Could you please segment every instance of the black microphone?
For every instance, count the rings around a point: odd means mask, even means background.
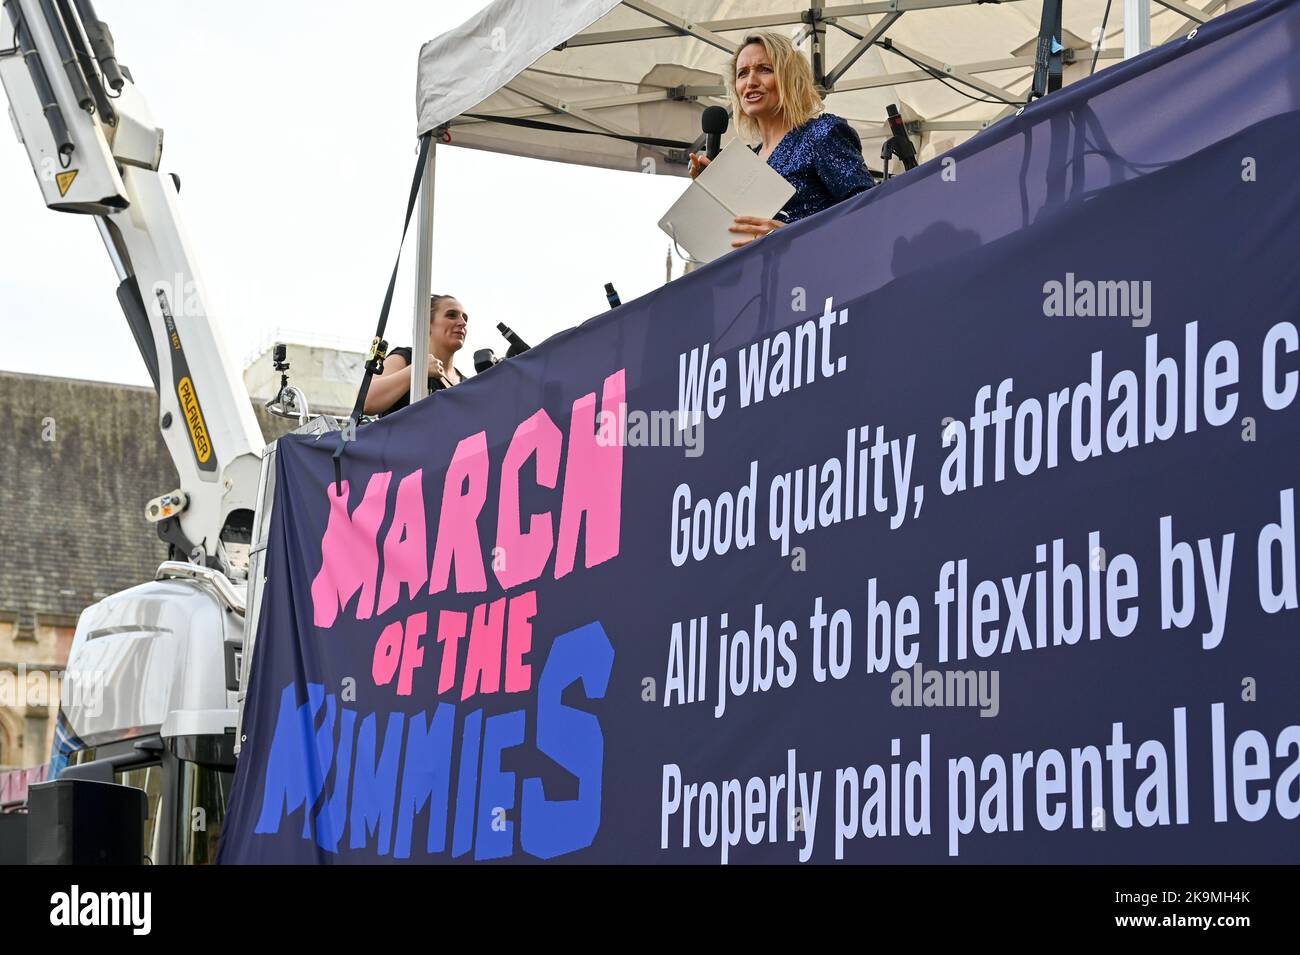
[[[492,349],[486,348],[478,350],[474,353],[474,365],[476,373],[481,373],[492,367],[500,361],[494,354]]]
[[[729,116],[726,109],[721,106],[713,105],[706,108],[701,115],[701,128],[705,135],[706,151],[706,158],[711,160],[717,156],[721,149],[721,137],[727,130],[729,123]]]
[[[911,170],[918,166],[915,148],[908,135],[897,106],[890,103],[887,107],[888,123],[891,134],[890,138],[893,145],[893,154],[897,156],[903,164],[905,170]]]
[[[507,352],[507,357],[511,358],[530,350],[530,346],[523,341],[516,333],[503,323],[497,323],[497,329],[510,344],[510,347]]]

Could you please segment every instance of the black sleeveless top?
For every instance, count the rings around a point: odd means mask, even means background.
[[[382,417],[395,412],[410,405],[410,396],[408,390],[390,407],[379,413],[378,417]],[[399,347],[393,349],[388,353],[388,357],[400,356],[405,360],[408,366],[413,364],[413,350],[409,347]],[[440,377],[431,376],[427,379],[430,392],[444,390],[447,386]],[[455,369],[463,381],[464,376],[459,374],[459,370]]]

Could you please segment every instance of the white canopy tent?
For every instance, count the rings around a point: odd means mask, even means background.
[[[727,105],[724,77],[729,58],[747,33],[760,29],[786,32],[810,58],[828,110],[846,118],[860,134],[868,167],[879,170],[887,104],[897,104],[924,162],[1016,110],[1028,98],[1043,4],[1037,0],[884,0],[849,4],[817,0],[495,0],[460,27],[426,43],[421,50],[417,86],[418,134],[434,133],[433,142],[558,161],[661,175],[687,175],[687,152],[701,147],[699,116],[707,105]],[[1064,84],[1116,60],[1177,37],[1243,0],[1140,0],[1065,0],[1063,14]],[[411,400],[425,396],[435,161],[431,152],[421,191]]]

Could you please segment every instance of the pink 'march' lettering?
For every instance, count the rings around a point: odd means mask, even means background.
[[[414,599],[426,582],[428,563],[425,508],[422,487],[422,469],[418,469],[401,481],[397,490],[394,517],[385,539],[383,551],[383,574],[380,589],[377,610],[381,614],[396,604],[401,597],[401,589],[403,582],[408,586],[409,598]]]
[[[322,565],[311,585],[314,625],[323,628],[332,627],[341,611],[360,589],[356,619],[369,619],[374,611],[379,560],[377,546],[377,533],[386,513],[386,499],[392,472],[377,472],[371,476],[362,501],[350,515],[347,508],[350,486],[348,481],[341,482],[341,492],[335,495],[333,483],[327,489],[330,507],[327,526],[322,542]]]
[[[480,431],[461,440],[458,444],[446,473],[429,588],[430,596],[447,589],[453,560],[456,568],[456,589],[458,593],[486,591],[486,579],[477,521],[486,500],[489,465],[486,432]]]
[[[550,512],[530,515],[528,532],[521,532],[519,482],[519,472],[530,456],[536,454],[536,479],[540,486],[553,489],[556,484],[563,435],[544,410],[539,410],[518,426],[508,447],[503,463],[498,516],[497,545],[501,550],[502,564],[494,573],[504,590],[539,578],[551,553],[554,541],[553,521]],[[494,554],[494,568],[499,565]]]
[[[622,434],[615,441],[598,440],[595,430],[595,392],[575,400],[572,410],[555,568],[556,580],[567,575],[574,567],[579,530],[586,516],[586,544],[585,567],[590,568],[618,555],[620,542],[623,450]],[[604,380],[602,402],[604,410],[616,412],[625,399],[625,370],[621,369]]]

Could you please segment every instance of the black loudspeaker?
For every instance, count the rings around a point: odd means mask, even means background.
[[[28,816],[24,813],[0,813],[0,865],[24,865],[27,861],[27,832]]]
[[[61,779],[31,786],[28,793],[27,862],[36,865],[143,865],[143,836],[148,798],[143,790],[124,785],[79,779]]]

